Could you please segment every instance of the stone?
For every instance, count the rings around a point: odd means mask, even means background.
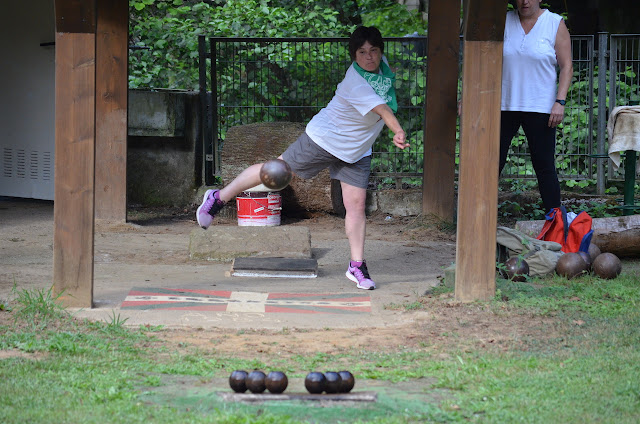
[[[308,227],[300,226],[275,226],[271,227],[263,226],[235,226],[221,225],[217,227],[214,223],[207,231],[197,227],[190,233],[189,256],[191,260],[205,260],[229,262],[238,257],[262,256],[267,257],[302,258],[311,258],[311,235]]]

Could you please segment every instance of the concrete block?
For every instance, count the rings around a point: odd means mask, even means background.
[[[134,136],[179,137],[184,136],[185,124],[185,114],[184,101],[176,93],[168,91],[164,92],[136,90],[130,90],[128,104],[128,134]]]
[[[419,215],[422,211],[422,191],[418,189],[407,189],[405,190],[383,190],[377,193],[377,210],[383,213],[396,216],[414,216]]]
[[[455,276],[456,264],[454,263],[444,269],[444,278],[443,282],[446,287],[451,287],[451,288],[455,287]]]
[[[189,253],[192,260],[205,260],[229,262],[238,257],[260,256],[264,257],[311,258],[311,236],[308,228],[301,226],[275,226],[271,227],[261,226],[248,227],[236,226],[219,226],[213,225],[208,230],[198,229],[193,230],[190,235]]]

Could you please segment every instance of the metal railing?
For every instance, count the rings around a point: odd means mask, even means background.
[[[205,179],[209,184],[220,171],[220,152],[228,129],[234,126],[262,122],[281,121],[306,122],[329,102],[350,63],[346,38],[234,38],[201,36],[199,40],[200,50],[200,85],[203,122]],[[640,99],[640,34],[626,35],[611,35],[602,33],[597,36],[571,36],[574,76],[567,100],[566,118],[557,131],[557,165],[560,178],[566,180],[597,179],[598,192],[602,193],[607,179],[623,178],[620,174],[612,175],[606,156],[606,121],[609,109],[598,107],[603,104],[622,105]],[[373,146],[372,186],[393,185],[397,187],[421,185],[424,149],[423,142],[426,72],[426,37],[385,38],[385,53],[392,67],[397,67],[398,119],[407,132],[412,148],[408,153],[394,148],[386,128]],[[508,161],[500,178],[535,178],[528,152],[526,139],[521,131],[513,141]]]
[[[283,121],[306,123],[322,108],[328,104],[351,62],[348,51],[348,38],[248,38],[200,37],[200,73],[202,106],[207,125],[202,131],[205,137],[205,175],[218,175],[221,169],[220,154],[228,129],[234,126],[260,122]],[[424,87],[426,71],[426,37],[385,38],[385,55],[392,66],[400,65],[401,69],[397,77],[398,117],[413,144],[422,144],[422,128],[424,120]],[[413,150],[410,154],[400,155],[393,146],[386,128],[374,146],[372,173],[376,177],[422,177],[422,150]],[[211,96],[207,96],[210,86]]]

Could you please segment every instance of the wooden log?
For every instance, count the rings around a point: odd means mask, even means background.
[[[602,252],[609,252],[614,254],[619,257],[640,257],[640,215],[632,215],[617,217],[595,218],[592,221],[592,226],[593,232],[592,243],[596,244]],[[545,221],[543,220],[536,220],[534,221],[520,221],[516,223],[515,229],[530,236],[535,237],[539,234]]]

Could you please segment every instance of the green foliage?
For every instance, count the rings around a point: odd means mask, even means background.
[[[108,320],[106,325],[108,331],[115,332],[123,331],[125,327],[124,326],[124,325],[128,319],[129,318],[123,318],[119,315],[121,314],[117,314],[113,310],[109,322]]]
[[[16,285],[14,284],[12,291],[17,298],[17,306],[15,309],[15,317],[29,323],[35,328],[42,328],[52,321],[68,316],[68,314],[61,305],[59,299],[62,293],[54,296],[52,287],[47,290],[39,289],[33,291],[24,289],[18,290]]]
[[[637,289],[637,279],[632,273],[626,273],[613,280],[604,280],[592,274],[584,275],[570,280],[556,275],[548,279],[535,279],[535,286],[528,282],[522,283],[505,280],[498,280],[494,307],[499,308],[506,303],[509,307],[529,309],[540,315],[548,315],[561,312],[568,315],[575,316],[585,314],[591,319],[601,319],[633,314],[637,309],[640,302],[640,293]]]
[[[444,320],[426,324],[411,335],[408,346],[383,347],[372,345],[365,349],[341,349],[307,355],[284,355],[279,350],[251,359],[227,357],[215,351],[183,343],[177,346],[155,340],[144,332],[112,324],[123,321],[115,314],[111,323],[82,321],[73,322],[63,317],[49,321],[50,329],[34,329],[19,325],[3,327],[0,349],[47,353],[3,358],[0,363],[3,386],[0,390],[0,422],[24,422],[229,423],[291,423],[336,422],[354,423],[479,422],[495,423],[518,422],[595,422],[636,423],[640,406],[640,336],[638,332],[640,293],[637,289],[638,263],[625,262],[620,277],[606,281],[590,276],[572,280],[556,277],[521,283],[497,280],[497,298],[487,303],[462,304],[449,302],[451,289],[441,285],[399,309],[425,309],[436,317],[445,313],[458,315],[458,326],[443,327]],[[293,379],[301,379],[309,369],[341,369],[347,365],[357,378],[357,390],[374,390],[378,395],[377,402],[360,406],[313,405],[303,402],[264,402],[257,405],[222,401],[216,392],[227,390],[225,379],[233,369],[282,369]],[[526,322],[533,331],[526,334],[503,334],[496,340],[485,338],[487,322],[497,322],[493,315]],[[465,337],[457,329],[476,324],[481,332]],[[46,299],[45,293],[30,292],[21,299]],[[17,301],[12,313],[16,314],[23,305],[43,302]]]
[[[141,48],[131,50],[129,80],[130,88],[198,89],[198,36],[247,37],[347,37],[358,24],[378,26],[385,37],[417,33],[424,36],[427,25],[419,12],[411,12],[394,0],[319,0],[314,2],[303,0],[130,0],[130,25],[131,43]],[[328,102],[349,61],[343,46],[322,51],[293,43],[236,46],[218,58],[219,104],[240,106],[241,110],[220,109],[219,138],[224,141],[226,127],[254,122],[281,120],[305,122]],[[385,131],[375,144],[372,168],[379,188],[420,186],[425,150],[423,144],[423,124],[426,59],[415,52],[395,52],[388,48],[387,55],[392,65],[398,67],[397,84],[398,97],[401,107],[397,116],[407,132],[411,148],[400,152],[391,144],[391,134]],[[599,89],[607,90],[607,107],[609,83],[599,88],[599,69],[584,61],[575,61],[574,74],[567,100],[566,119],[558,128],[557,167],[565,188],[591,193],[595,191],[597,176],[596,146],[591,144],[597,137]],[[515,136],[504,176],[508,178],[526,179],[534,176],[524,133]],[[630,65],[614,75],[618,105],[640,100],[637,67]],[[533,203],[526,205],[506,202],[502,207],[502,216],[521,213],[540,218],[541,206]],[[605,214],[617,214],[609,205],[596,204],[592,211]]]
[[[133,51],[130,56],[129,87],[136,88],[198,89],[198,35],[233,37],[337,37],[348,36],[355,26],[340,22],[338,10],[324,7],[323,2],[289,2],[289,7],[280,6],[266,0],[231,0],[216,2],[177,0],[131,0],[130,36],[135,46],[147,48]]]
[[[198,35],[224,37],[348,37],[357,24],[377,25],[385,37],[400,36],[414,33],[425,34],[426,24],[417,12],[409,12],[406,7],[392,0],[383,1],[369,0],[358,2],[351,0],[322,0],[313,2],[301,0],[228,0],[210,1],[180,0],[130,0],[130,34],[132,43],[137,47],[130,55],[129,86],[135,88],[197,89],[198,83]]]
[[[360,12],[362,15],[362,24],[368,26],[374,26],[378,28],[385,37],[401,37],[409,34],[426,35],[427,29],[427,22],[423,20],[421,12],[417,10],[409,10],[403,5],[394,0],[360,0]]]

